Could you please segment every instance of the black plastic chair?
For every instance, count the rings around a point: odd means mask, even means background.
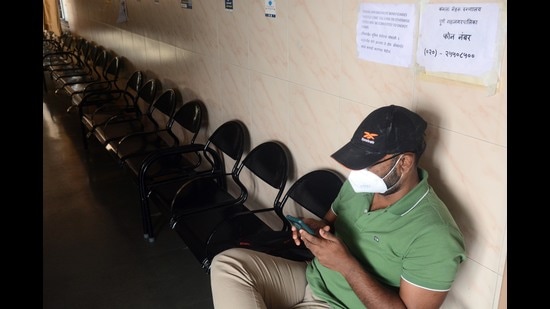
[[[170,129],[176,110],[177,103],[175,90],[171,88],[163,91],[155,100],[145,118],[141,119],[140,124],[137,128],[129,122],[107,125],[104,129],[107,139],[104,145],[107,151],[122,164],[120,159],[122,155],[128,155],[133,151],[140,151],[135,144],[155,144],[161,147],[160,143],[164,140],[164,143],[169,144],[168,138],[172,138],[173,143],[177,142],[177,138]],[[123,146],[123,154],[119,155],[119,150]],[[160,135],[165,135],[165,141]],[[124,149],[126,144],[130,146]]]
[[[122,63],[121,57],[113,57],[110,52],[99,46],[94,45],[92,46],[94,56],[86,57],[85,64],[85,68],[70,74],[64,73],[60,75],[55,72],[52,73],[52,77],[56,86],[55,94],[63,92],[71,97],[82,93],[86,91],[106,91],[112,89],[119,89],[117,84]],[[67,109],[67,113],[76,107],[71,101],[70,105]]]
[[[49,77],[54,80],[57,78],[57,74],[62,74],[69,71],[87,69],[86,57],[90,55],[89,50],[90,43],[86,40],[82,38],[76,38],[71,35],[66,35],[61,44],[61,50],[48,52],[43,55],[43,70],[48,73]]]
[[[56,87],[54,92],[57,94],[67,85],[93,80],[97,80],[100,78],[100,74],[95,66],[105,66],[108,60],[109,54],[106,50],[99,46],[90,42],[86,41],[82,43],[77,43],[82,46],[77,48],[74,56],[73,65],[64,65],[51,68],[50,75]]]
[[[135,109],[135,115],[121,114],[117,114],[104,121],[98,126],[94,126],[87,135],[91,136],[92,134],[104,147],[111,141],[122,137],[129,133],[139,131],[143,131],[145,128],[143,123],[147,121],[146,118],[149,118],[152,110],[152,106],[155,101],[157,94],[160,90],[160,82],[156,79],[150,79],[141,87],[134,103]]]
[[[63,78],[61,80],[63,84],[62,89],[72,97],[73,96],[78,95],[86,91],[107,91],[113,89],[119,89],[117,84],[121,67],[121,58],[117,56],[111,59],[104,65],[98,65],[96,62],[96,67],[93,69],[96,74],[92,74],[85,76],[80,77],[82,78],[75,77],[67,79]],[[75,106],[71,101],[71,105],[67,109],[67,113]]]
[[[156,239],[153,223],[151,219],[150,200],[162,211],[168,211],[173,198],[183,183],[194,177],[201,175],[218,176],[220,186],[226,189],[225,178],[236,170],[244,152],[246,135],[246,129],[242,121],[232,120],[224,123],[215,130],[204,144],[194,144],[182,145],[156,151],[150,154],[138,164],[132,159],[126,161],[126,165],[135,172],[136,168],[138,173],[138,183],[142,208],[144,231],[144,238],[152,242]],[[226,167],[231,168],[231,173],[226,172]]]
[[[105,91],[100,91],[96,89],[88,91],[72,96],[72,104],[78,108],[81,122],[83,144],[86,150],[88,146],[87,140],[95,128],[104,124],[111,119],[115,117],[119,120],[125,119],[129,117],[136,118],[136,101],[139,93],[144,81],[144,73],[138,70],[133,72],[127,80],[124,89],[113,89]]]
[[[145,157],[150,153],[157,150],[186,144],[190,145],[194,144],[197,136],[201,128],[204,113],[204,103],[198,99],[194,99],[185,103],[172,115],[166,114],[167,119],[163,128],[159,127],[156,131],[130,133],[111,145],[122,164],[138,168],[132,168],[136,177],[141,163]],[[158,106],[156,110],[161,110]]]
[[[183,184],[172,201],[171,210],[171,227],[175,230],[198,260],[204,269],[208,270],[211,262],[210,255],[206,255],[210,235],[219,223],[231,217],[237,213],[246,212],[256,208],[270,208],[266,205],[260,205],[260,196],[254,195],[251,200],[248,192],[254,192],[258,190],[250,190],[244,185],[243,172],[246,171],[245,175],[250,176],[247,180],[253,182],[248,187],[262,186],[263,199],[271,199],[271,193],[275,196],[270,207],[275,207],[282,196],[287,180],[290,161],[290,154],[284,145],[275,141],[268,141],[257,146],[250,151],[236,168],[230,173],[226,183],[221,180],[219,175],[202,175],[194,177]],[[259,216],[246,216],[237,232],[247,234],[247,231],[272,230]],[[218,230],[218,235],[234,239],[231,229]],[[210,252],[213,256],[217,251],[211,252],[214,248],[210,246]],[[245,203],[257,203],[253,206]]]
[[[77,106],[93,106],[93,109],[84,111],[91,129],[96,121],[100,122],[107,119],[101,117],[107,115],[109,117],[120,112],[124,112],[134,108],[133,102],[144,82],[145,76],[143,72],[139,70],[132,73],[129,77],[125,79],[125,83],[123,89],[114,89],[106,90],[98,83],[97,87],[92,86],[80,93],[76,94],[71,97],[71,104]],[[95,103],[98,100],[101,104]],[[102,107],[105,103],[106,107]],[[97,110],[100,106],[101,110]]]
[[[86,137],[89,138],[97,128],[111,123],[134,121],[145,115],[156,97],[160,87],[158,80],[152,79],[145,81],[142,78],[144,73],[132,74],[133,77],[142,76],[137,78],[132,78],[129,80],[125,90],[111,90],[115,95],[120,93],[120,98],[118,98],[117,103],[121,103],[122,106],[116,106],[116,104],[112,107],[108,104],[85,111],[82,116],[81,121],[86,128],[87,132]]]
[[[66,65],[71,65],[75,64],[76,58],[73,53],[73,46],[74,48],[73,39],[74,37],[67,32],[63,32],[60,37],[52,33],[45,34],[43,38],[43,67],[44,89],[47,92],[46,77],[51,78],[51,70],[55,67]]]
[[[225,248],[236,247],[242,247],[298,261],[310,260],[314,257],[309,250],[303,244],[297,247],[292,239],[291,225],[285,216],[289,214],[300,217],[324,218],[343,185],[344,179],[340,174],[328,169],[317,169],[306,174],[295,181],[274,208],[254,210],[236,214],[219,224],[209,237],[206,255],[210,260]],[[245,235],[240,227],[248,216],[252,216],[267,212],[275,212],[282,222],[282,228],[278,230],[268,230],[248,231]],[[234,237],[230,239],[226,238],[229,230]],[[289,210],[290,206],[294,206],[294,211]],[[219,232],[224,233],[220,238]]]

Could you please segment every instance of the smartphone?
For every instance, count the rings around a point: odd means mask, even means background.
[[[300,219],[296,217],[290,215],[286,215],[286,217],[290,222],[293,225],[298,229],[303,229],[309,233],[309,234],[314,235],[316,234],[315,231],[306,224]]]

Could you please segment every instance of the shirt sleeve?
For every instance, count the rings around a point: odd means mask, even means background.
[[[403,263],[402,276],[403,279],[415,285],[428,289],[438,291],[448,291],[451,287],[456,275],[459,265],[466,259],[464,245],[460,231],[449,225],[445,225],[441,224],[428,226],[420,232],[411,244],[408,251],[404,257]]]

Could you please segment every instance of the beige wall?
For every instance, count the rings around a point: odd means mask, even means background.
[[[404,68],[357,59],[355,41],[358,7],[361,0],[277,0],[277,19],[264,18],[264,0],[236,0],[234,11],[226,11],[221,0],[194,0],[192,10],[182,9],[179,0],[127,0],[129,19],[128,23],[116,24],[119,0],[64,0],[71,30],[112,50],[126,58],[128,71],[138,68],[161,79],[165,87],[177,87],[185,100],[197,96],[207,105],[209,125],[204,137],[223,122],[233,118],[242,119],[249,129],[252,147],[268,139],[276,139],[285,143],[292,152],[295,167],[292,180],[317,167],[329,167],[347,174],[329,155],[348,140],[358,124],[373,109],[386,104],[399,104],[418,112],[429,121],[427,152],[420,164],[430,172],[430,182],[447,204],[465,235],[468,259],[462,266],[443,308],[498,308],[499,299],[507,299],[501,295],[507,251],[507,64],[506,42],[497,52],[502,55],[499,82],[496,89],[436,77],[424,78],[412,68]],[[496,0],[501,6],[501,30],[506,31],[506,0]],[[421,1],[397,1],[417,4],[417,13],[421,8]],[[270,206],[270,201],[264,197],[257,201]],[[261,194],[264,188],[258,187],[255,192]],[[463,0],[456,3],[483,2]],[[396,3],[382,0],[377,2]]]

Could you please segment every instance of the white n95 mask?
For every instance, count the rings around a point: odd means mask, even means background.
[[[387,186],[382,178],[371,172],[365,169],[361,170],[354,170],[349,173],[348,179],[353,189],[357,193],[383,193],[387,191]]]
[[[385,193],[388,189],[387,185],[384,180],[389,175],[393,172],[398,163],[401,158],[401,156],[393,166],[387,174],[382,178],[370,171],[366,169],[358,170],[352,170],[349,175],[348,179],[352,187],[356,193]],[[395,186],[399,181],[391,185],[391,187]]]

